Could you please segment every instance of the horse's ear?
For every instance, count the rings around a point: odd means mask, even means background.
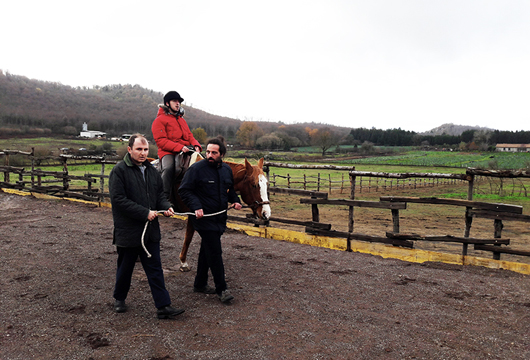
[[[259,167],[257,168],[263,169],[264,158],[260,158],[257,165]]]
[[[247,176],[251,175],[253,173],[254,169],[250,163],[250,161],[249,163],[246,157],[245,159],[245,164]]]

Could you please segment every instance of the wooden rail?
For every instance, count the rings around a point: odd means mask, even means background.
[[[419,203],[437,205],[446,205],[470,207],[486,210],[500,211],[517,214],[522,214],[523,208],[522,206],[506,204],[481,202],[469,200],[428,197],[411,197],[389,196],[383,196],[379,198],[381,201],[398,202]]]
[[[465,219],[466,225],[465,236],[462,238],[451,237],[447,239],[435,237],[420,237],[413,235],[408,239],[435,241],[444,241],[459,242],[463,243],[463,249],[462,254],[467,255],[468,244],[474,244],[474,250],[492,251],[494,259],[500,260],[500,254],[503,253],[526,256],[530,256],[530,251],[515,250],[499,246],[502,245],[509,245],[509,239],[500,239],[503,226],[502,221],[515,221],[530,222],[530,216],[521,214],[523,210],[522,206],[498,203],[488,203],[469,200],[451,199],[408,197],[398,197],[386,196],[379,199],[382,201],[420,203],[420,204],[441,205],[446,205],[466,207]],[[474,239],[469,237],[470,230],[473,218],[485,218],[494,220],[494,239]],[[400,216],[396,211],[393,216]],[[399,238],[408,238],[404,236]]]
[[[402,174],[363,172],[352,170],[352,167],[344,167],[329,165],[302,165],[282,164],[266,162],[267,166],[280,166],[290,168],[348,170],[351,185],[349,199],[328,199],[328,192],[299,189],[270,187],[268,192],[301,196],[300,203],[311,205],[312,218],[308,220],[273,217],[266,221],[229,215],[229,219],[251,223],[257,226],[263,225],[268,226],[270,222],[276,222],[304,226],[307,233],[343,238],[347,240],[347,248],[351,250],[351,240],[356,240],[387,243],[396,246],[413,247],[415,241],[438,241],[459,243],[463,244],[462,254],[467,256],[467,245],[473,244],[475,250],[492,252],[494,259],[500,259],[500,253],[530,256],[530,251],[509,248],[510,239],[502,239],[502,221],[515,221],[530,222],[530,215],[522,215],[523,207],[515,205],[472,201],[473,187],[477,176],[485,176],[509,178],[520,177],[530,177],[530,173],[523,171],[512,172],[506,171],[489,171],[473,169],[467,169],[465,174],[446,174],[412,173]],[[21,167],[9,166],[9,154],[22,154],[34,159],[33,152],[22,152],[14,150],[3,150],[0,155],[5,156],[5,165],[0,167],[0,173],[4,173],[4,181],[0,182],[0,186],[9,187],[89,200],[100,200],[109,195],[104,193],[104,181],[109,177],[105,173],[105,164],[113,164],[117,162],[107,160],[103,157],[84,157],[65,155],[60,156],[64,168],[63,172],[53,172],[36,169],[32,160],[31,171]],[[417,178],[444,179],[468,181],[468,200],[429,197],[407,197],[383,196],[377,201],[355,200],[355,178],[358,176],[378,177],[392,179]],[[457,206],[465,208],[465,216],[466,228],[464,236],[444,235],[423,235],[400,233],[399,212],[407,209],[407,203]],[[393,229],[384,236],[373,236],[354,232],[354,207],[386,209],[392,212]],[[349,208],[347,232],[331,230],[332,224],[320,223],[319,206],[345,206]],[[69,176],[67,163],[69,159],[94,161],[101,164],[101,174],[86,174],[82,176]],[[487,239],[470,238],[469,233],[473,218],[485,218],[494,220],[494,237]],[[73,179],[87,182],[87,189],[72,189],[70,183]],[[18,181],[10,181],[9,174],[18,175]],[[100,189],[91,189],[99,179]],[[62,183],[62,185],[46,185],[54,182]],[[31,176],[31,181],[23,179]],[[46,177],[53,177],[53,179],[43,179]]]
[[[0,167],[0,173],[4,173],[4,181],[0,181],[0,186],[10,188],[14,188],[20,190],[29,190],[44,193],[48,193],[59,196],[78,198],[91,201],[97,200],[102,201],[105,197],[109,197],[109,193],[105,193],[105,181],[108,177],[105,173],[105,164],[117,164],[116,160],[105,159],[105,155],[101,156],[82,156],[62,154],[55,158],[63,165],[63,171],[45,171],[39,168],[35,168],[35,163],[37,159],[34,155],[34,149],[30,152],[26,152],[15,150],[2,150],[0,154],[5,156],[4,165]],[[101,174],[86,174],[83,176],[70,175],[68,172],[68,160],[84,160],[101,164]],[[27,171],[25,167],[14,167],[9,165],[9,155],[19,154],[28,156],[31,161],[31,169]],[[71,189],[71,181],[83,181],[87,183],[86,189]],[[18,176],[18,181],[12,181],[9,176],[12,173]],[[99,179],[99,189],[93,189],[92,185],[96,183]],[[44,184],[62,183],[62,186]],[[29,180],[25,180],[24,177],[29,178]],[[44,179],[50,177],[54,179]]]

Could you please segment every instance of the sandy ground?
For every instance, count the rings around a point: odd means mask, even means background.
[[[116,257],[115,249],[111,244],[112,219],[110,209],[63,201],[51,201],[0,193],[0,306],[0,359],[526,359],[530,358],[530,284],[528,276],[507,271],[433,263],[415,264],[356,253],[350,253],[249,236],[234,232],[224,234],[223,242],[227,281],[235,300],[229,305],[222,304],[215,296],[193,293],[192,288],[194,272],[182,273],[177,270],[177,258],[183,234],[184,222],[176,219],[162,219],[162,259],[166,274],[166,282],[175,306],[185,308],[186,312],[173,320],[158,320],[142,267],[137,265],[128,302],[129,312],[114,314],[112,295]],[[199,242],[197,236],[191,246],[189,260],[195,266]]]

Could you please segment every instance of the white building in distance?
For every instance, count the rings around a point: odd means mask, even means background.
[[[80,137],[89,138],[104,138],[106,137],[106,133],[104,132],[96,131],[92,131],[88,130],[88,127],[86,122],[83,123],[83,128],[79,135]]]
[[[497,144],[496,147],[496,151],[507,152],[530,152],[530,144]]]

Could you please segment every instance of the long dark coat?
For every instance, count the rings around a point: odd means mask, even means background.
[[[164,194],[162,180],[158,172],[148,161],[144,162],[145,167],[145,181],[139,167],[132,162],[130,155],[126,154],[123,161],[117,164],[110,173],[109,180],[109,186],[114,224],[113,244],[122,247],[132,247],[141,246],[141,238],[150,210],[167,210],[171,206]],[[150,222],[143,241],[159,242],[161,238],[159,222],[157,218]]]

